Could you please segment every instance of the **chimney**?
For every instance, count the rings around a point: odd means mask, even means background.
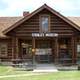
[[[24,11],[23,14],[24,17],[29,15],[30,13],[28,11]]]

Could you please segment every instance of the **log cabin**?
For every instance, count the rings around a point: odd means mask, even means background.
[[[23,12],[23,16],[19,17],[0,17],[0,61],[2,62],[6,61],[17,62],[24,60],[26,60],[31,59],[35,61],[33,62],[40,63],[49,63],[66,64],[72,64],[70,65],[76,64],[80,62],[80,17],[66,17],[61,14],[50,7],[48,5],[44,4],[39,8],[31,13],[27,12]]]

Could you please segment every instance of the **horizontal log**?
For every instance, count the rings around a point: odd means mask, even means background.
[[[49,28],[56,30],[54,29],[59,30],[66,30],[64,29],[69,30],[73,30],[69,27],[63,27],[65,26],[57,27],[59,26],[56,27],[52,26]]]

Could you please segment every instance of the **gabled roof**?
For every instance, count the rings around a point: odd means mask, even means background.
[[[14,24],[18,21],[22,19],[24,17],[19,17],[21,16],[17,17],[0,17],[0,38],[3,38],[1,37],[6,38],[6,35],[5,35],[1,32],[8,28]],[[66,17],[69,19],[74,22],[74,23],[80,27],[80,17]]]
[[[19,25],[33,16],[44,9],[47,9],[48,10],[62,19],[66,22],[71,25],[78,30],[80,30],[80,27],[76,24],[70,20],[70,17],[69,19],[65,17],[56,11],[54,10],[50,7],[45,4],[39,8],[27,16],[26,16],[18,21],[14,24],[9,27],[3,31],[4,34],[8,33],[10,31],[15,28]]]

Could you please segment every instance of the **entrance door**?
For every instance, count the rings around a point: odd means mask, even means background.
[[[41,63],[50,63],[52,60],[52,53],[51,42],[47,40],[40,40],[36,41],[36,50],[35,54],[36,58],[36,62]]]

